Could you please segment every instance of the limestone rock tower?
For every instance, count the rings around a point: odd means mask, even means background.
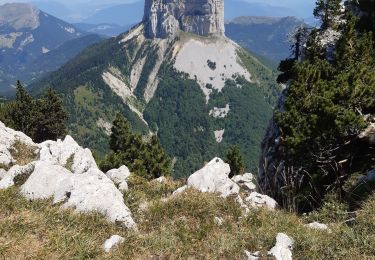
[[[224,0],[146,0],[143,22],[145,26],[145,36],[148,38],[167,38],[173,36],[180,31],[188,32],[203,36],[224,36]]]

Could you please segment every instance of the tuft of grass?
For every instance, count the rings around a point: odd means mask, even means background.
[[[38,156],[36,152],[37,148],[35,147],[30,146],[18,140],[12,145],[11,149],[10,147],[10,152],[13,158],[13,159],[17,161],[17,165],[23,166],[28,164],[34,161],[38,158]]]
[[[74,154],[72,154],[67,160],[67,161],[64,167],[68,170],[72,172],[72,168],[74,163]]]
[[[330,225],[331,233],[311,229],[304,227],[305,221],[296,215],[282,211],[252,210],[246,217],[232,198],[224,199],[214,194],[205,194],[192,190],[171,198],[165,199],[180,183],[168,179],[166,183],[150,183],[134,175],[129,181],[130,191],[123,195],[131,208],[139,229],[138,233],[127,230],[108,222],[98,214],[79,214],[52,206],[50,201],[39,201],[29,202],[20,195],[16,187],[0,192],[0,258],[13,259],[160,259],[244,259],[243,250],[266,252],[274,246],[277,233],[284,232],[296,241],[293,253],[295,259],[375,259],[375,194],[371,197],[358,213],[355,222],[346,223],[333,219]],[[125,237],[125,242],[109,254],[104,253],[102,246],[106,239],[115,234]],[[214,217],[219,217],[224,221],[221,226],[215,224]],[[139,205],[145,202],[150,206],[139,212]]]

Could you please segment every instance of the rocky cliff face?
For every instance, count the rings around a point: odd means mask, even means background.
[[[224,26],[224,0],[192,0],[188,1],[182,0],[146,0],[145,5],[145,13],[144,17],[145,31],[145,36],[148,38],[167,38],[174,35],[179,31],[194,33],[203,36],[223,36],[225,31]]]

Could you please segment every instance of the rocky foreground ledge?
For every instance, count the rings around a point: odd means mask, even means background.
[[[97,212],[105,216],[108,221],[118,224],[126,228],[137,231],[137,225],[133,218],[130,210],[124,202],[124,196],[130,191],[127,183],[131,173],[126,166],[103,173],[98,167],[89,149],[84,149],[77,144],[72,137],[68,136],[63,140],[47,141],[37,145],[26,135],[8,128],[0,121],[0,191],[15,186],[20,187],[20,194],[29,200],[51,199],[52,203],[65,209],[71,208],[80,213],[88,213]],[[230,198],[235,200],[239,208],[243,210],[245,216],[254,208],[265,208],[274,212],[278,207],[276,201],[269,197],[256,192],[255,178],[251,173],[235,176],[231,179],[228,177],[231,171],[229,165],[219,158],[214,158],[201,169],[190,176],[187,181],[186,185],[179,188],[160,201],[178,200],[180,196],[192,189],[204,193],[214,193],[223,199]],[[277,259],[291,259],[293,240],[285,234],[279,233],[275,247],[269,251],[269,255],[273,256]],[[107,253],[113,247],[125,241],[120,236],[114,235],[104,243],[103,248]],[[251,253],[246,251],[247,259],[257,259],[259,252]],[[164,176],[150,182],[161,184],[167,180]],[[218,216],[213,220],[219,226],[223,224],[223,220]],[[150,205],[140,205],[140,207],[146,208]]]
[[[63,208],[73,208],[78,212],[91,212],[96,211],[104,215],[109,221],[118,223],[127,228],[136,229],[136,225],[131,216],[131,212],[124,202],[122,193],[118,190],[113,181],[102,172],[99,169],[89,149],[84,149],[75,142],[72,137],[68,136],[63,140],[53,141],[47,141],[40,144],[36,144],[26,135],[6,127],[0,121],[0,164],[2,169],[0,169],[0,189],[6,189],[18,184],[22,184],[20,190],[22,195],[31,200],[46,199],[52,198],[54,204],[59,204]],[[19,183],[21,179],[25,182]]]

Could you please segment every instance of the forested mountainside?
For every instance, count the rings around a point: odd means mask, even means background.
[[[67,23],[37,9],[31,5],[27,4],[13,3],[13,4],[0,5],[0,95],[12,96],[15,92],[16,80],[22,80],[25,84],[29,84],[47,73],[55,70],[72,58],[82,50],[88,46],[101,40],[101,37],[94,35],[88,35],[84,32]]]
[[[175,175],[183,176],[200,166],[209,158],[216,155],[224,156],[231,145],[239,145],[246,158],[248,169],[256,169],[260,143],[279,92],[279,86],[275,83],[276,72],[266,66],[253,56],[223,35],[224,27],[223,14],[213,13],[212,21],[216,21],[218,35],[215,36],[215,27],[205,27],[192,18],[186,19],[185,23],[196,23],[197,28],[185,24],[167,29],[156,27],[158,31],[153,32],[146,19],[127,33],[104,41],[85,50],[81,54],[45,79],[31,87],[35,94],[48,87],[52,87],[62,94],[70,115],[70,131],[77,140],[103,154],[107,151],[108,136],[102,123],[111,123],[117,111],[123,112],[135,129],[145,134],[156,133],[170,156],[175,159]],[[212,28],[206,35],[196,35],[204,32],[205,28]],[[187,31],[178,31],[185,26]],[[157,26],[165,26],[161,23]]]
[[[261,159],[259,180],[262,190],[276,198],[286,207],[303,212],[316,208],[333,197],[353,208],[358,207],[367,196],[373,192],[374,186],[375,151],[375,82],[374,23],[373,14],[375,10],[374,2],[364,1],[347,1],[343,7],[339,1],[318,1],[314,14],[322,20],[322,28],[313,30],[309,35],[305,30],[298,31],[294,55],[295,59],[288,59],[279,64],[283,74],[279,76],[279,81],[288,85],[282,96],[262,146],[263,154]],[[306,43],[306,48],[300,48]]]
[[[221,92],[213,91],[208,102],[197,81],[178,71],[173,66],[173,47],[179,42],[174,42],[168,46],[163,60],[158,60],[159,47],[153,40],[146,40],[140,44],[138,37],[119,44],[128,34],[123,34],[118,37],[106,40],[87,49],[81,54],[45,79],[30,87],[34,93],[51,86],[62,94],[70,115],[70,131],[79,141],[103,154],[107,151],[108,137],[104,128],[101,128],[101,122],[112,122],[117,111],[123,112],[134,128],[144,134],[151,132],[157,133],[164,147],[172,157],[176,156],[178,160],[175,171],[180,172],[196,167],[212,156],[225,154],[231,145],[239,144],[248,161],[247,167],[254,169],[261,140],[278,94],[278,86],[274,81],[277,74],[243,50],[239,50],[239,54],[248,70],[257,81],[249,82],[242,78],[226,79],[225,86]],[[145,98],[145,94],[149,89],[148,82],[154,70],[156,61],[160,67],[156,78],[158,86],[153,96]],[[139,77],[132,96],[126,97],[123,92],[134,77],[130,72],[137,73]],[[223,140],[215,136],[215,130],[225,130]],[[187,39],[194,37],[191,35],[183,35]],[[204,64],[198,66],[207,66],[207,59]],[[203,42],[208,40],[198,39]],[[140,65],[144,66],[137,70]]]

